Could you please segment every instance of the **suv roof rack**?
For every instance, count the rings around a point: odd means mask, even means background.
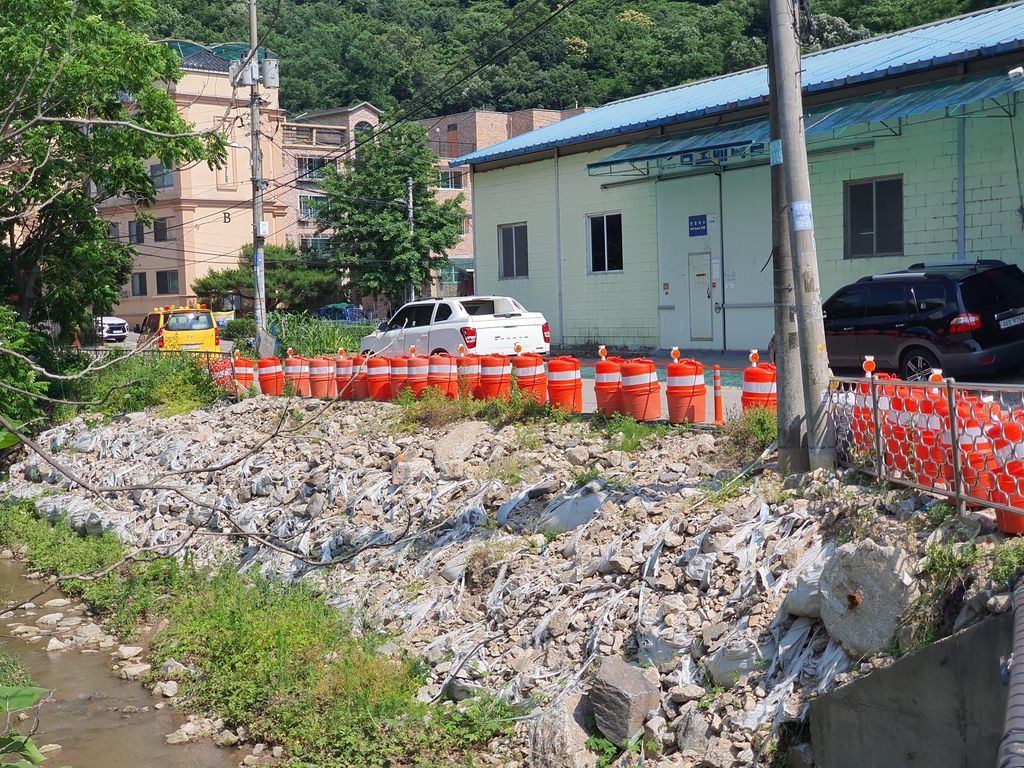
[[[1007,265],[1004,261],[997,259],[979,259],[975,261],[958,260],[934,262],[918,262],[910,265],[909,270],[915,270],[931,268],[952,267],[974,267],[978,268],[987,267],[995,268]]]

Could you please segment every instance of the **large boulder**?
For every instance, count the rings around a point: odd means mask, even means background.
[[[660,706],[660,691],[643,673],[639,668],[631,666],[618,657],[605,657],[590,692],[590,699],[598,728],[604,736],[617,745],[631,738],[643,729],[647,714]]]
[[[821,617],[828,632],[855,659],[862,658],[886,647],[898,625],[899,618],[919,595],[919,588],[913,573],[913,566],[905,552],[896,546],[882,547],[869,539],[841,546],[825,565],[820,576]]]
[[[586,700],[581,693],[567,697],[559,702],[548,707],[534,725],[531,732],[530,768],[596,768],[597,756],[585,747],[588,736],[585,726],[585,712]]]

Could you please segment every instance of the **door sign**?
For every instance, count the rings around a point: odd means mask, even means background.
[[[691,237],[706,236],[708,232],[708,218],[706,214],[689,216],[689,236]]]

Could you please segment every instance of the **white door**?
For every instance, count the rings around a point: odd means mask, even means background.
[[[721,231],[719,227],[719,179],[711,174],[657,182],[659,272],[658,276],[661,347],[667,350],[676,345],[681,348],[714,349],[722,344],[722,312],[715,313],[715,302],[721,303],[722,295]]]
[[[689,307],[690,341],[713,341],[713,298],[711,273],[712,267],[710,253],[689,253]]]

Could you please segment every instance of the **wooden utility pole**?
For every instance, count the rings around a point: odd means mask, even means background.
[[[775,356],[778,385],[778,449],[779,471],[783,474],[807,471],[808,465],[802,379],[794,294],[793,265],[787,217],[787,198],[782,160],[781,137],[781,124],[777,102],[771,98],[769,106],[771,153],[772,256],[774,295]],[[777,91],[775,66],[772,56],[774,46],[770,29],[768,36],[769,49],[768,68],[770,95]]]
[[[779,115],[782,146],[782,164],[789,211],[788,221],[793,263],[793,281],[805,408],[809,464],[811,469],[835,467],[837,460],[835,437],[827,412],[829,377],[817,264],[803,119],[801,69],[802,64],[798,38],[797,10],[793,0],[769,0],[777,90],[770,94],[770,100],[775,102]],[[780,381],[779,388],[784,388],[788,382]]]

